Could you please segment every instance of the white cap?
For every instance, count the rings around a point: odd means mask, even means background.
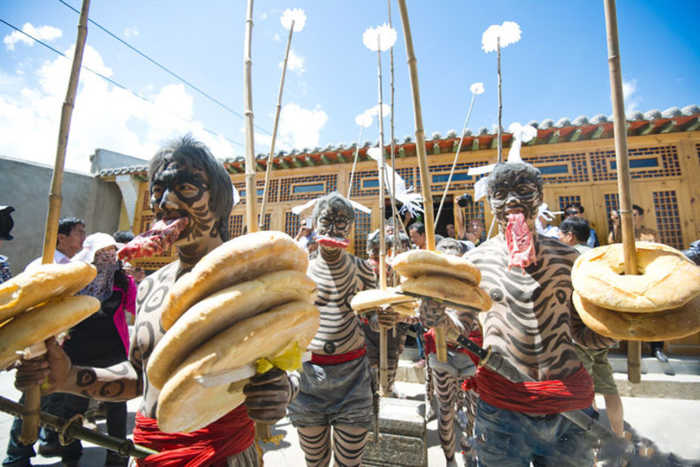
[[[95,233],[86,237],[86,238],[83,244],[83,249],[70,260],[75,261],[81,261],[90,264],[94,261],[95,253],[102,249],[110,246],[119,247],[119,245],[110,234],[103,233]]]

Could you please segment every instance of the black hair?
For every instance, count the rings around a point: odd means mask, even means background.
[[[700,240],[697,240],[690,244],[690,246],[687,250],[683,250],[683,254],[697,265],[700,265]]]
[[[419,222],[415,222],[409,226],[409,232],[412,230],[416,230],[420,235],[424,235],[425,233],[425,226],[423,223]]]
[[[197,141],[188,134],[169,143],[156,153],[150,161],[149,170],[149,188],[153,185],[156,174],[172,161],[182,162],[204,171],[207,175],[210,195],[209,208],[217,217],[217,229],[222,240],[228,240],[228,222],[233,203],[233,192],[231,180],[226,170],[220,162],[216,160],[207,147],[202,143]]]
[[[73,229],[77,225],[81,225],[85,226],[85,222],[81,219],[76,217],[70,217],[66,218],[59,219],[58,228],[58,233],[65,235],[70,235]]]
[[[0,206],[0,240],[12,240],[14,237],[10,234],[14,224],[11,214],[15,209],[11,206]]]
[[[450,237],[446,237],[437,242],[436,250],[447,254],[451,254],[459,256],[463,255],[467,250],[466,245],[462,242],[458,240],[454,239]]]
[[[125,244],[130,242],[134,238],[134,234],[130,231],[116,231],[112,236],[116,242]]]
[[[346,198],[336,191],[335,191],[318,199],[314,207],[312,216],[315,224],[322,211],[328,206],[345,212],[349,218],[351,223],[353,223],[355,215],[352,205]]]
[[[633,210],[638,212],[638,215],[644,215],[644,209],[638,205],[634,204],[633,204],[632,208]]]
[[[380,244],[379,229],[378,229],[368,234],[367,239],[367,251],[379,250]],[[391,248],[393,245],[393,236],[385,235],[385,244],[387,248]]]
[[[569,209],[573,208],[577,210],[580,214],[583,214],[585,210],[583,206],[579,203],[577,202],[573,202],[575,203],[571,203],[567,204],[564,210],[567,215],[568,215],[568,213]]]
[[[564,233],[572,233],[579,243],[584,243],[587,241],[590,234],[590,227],[587,221],[584,219],[576,217],[570,217],[561,222],[559,227],[560,231]]]
[[[487,191],[490,197],[495,190],[496,183],[504,178],[511,179],[524,172],[527,177],[532,179],[538,187],[538,190],[541,194],[543,190],[543,180],[540,170],[535,167],[531,164],[522,162],[516,163],[497,163],[487,180]]]

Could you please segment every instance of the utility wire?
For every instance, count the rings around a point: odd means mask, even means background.
[[[80,67],[96,75],[115,86],[130,93],[136,97],[141,99],[157,107],[153,101],[103,74],[85,65]],[[0,22],[17,31],[59,55],[67,59],[70,59],[62,52],[10,23],[0,18]],[[232,140],[226,136],[213,131],[205,127],[202,127],[205,131],[215,136],[222,137],[233,144],[243,147],[242,143]],[[181,120],[192,124],[192,121],[176,115],[172,115]]]
[[[92,19],[88,17],[88,21],[116,40],[124,45],[159,68],[169,74],[206,98],[215,103],[224,109],[244,120],[244,116],[240,113],[234,110],[219,100],[213,97],[195,85],[152,58],[147,55]],[[58,0],[58,1],[79,15],[81,12],[63,0]],[[271,136],[270,132],[256,125],[255,128]]]

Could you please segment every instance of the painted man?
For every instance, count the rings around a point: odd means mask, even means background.
[[[301,374],[293,373],[290,378],[299,393],[289,406],[289,418],[297,429],[302,450],[308,466],[328,466],[331,459],[331,450],[338,465],[360,465],[367,435],[373,417],[370,370],[366,352],[365,337],[359,320],[350,306],[351,299],[358,291],[376,288],[376,277],[369,263],[344,251],[348,244],[348,238],[354,219],[354,212],[350,203],[336,191],[319,199],[314,207],[313,218],[320,253],[309,264],[308,274],[318,285],[316,302],[321,314],[319,329],[309,346],[312,356],[311,361],[304,363]]]
[[[592,449],[582,430],[558,414],[565,411],[590,408],[593,398],[593,383],[576,354],[572,339],[589,348],[600,349],[613,345],[615,341],[600,336],[585,327],[572,306],[571,267],[577,255],[576,251],[556,240],[536,234],[534,222],[543,195],[541,173],[528,163],[497,164],[488,180],[488,193],[490,205],[499,225],[499,234],[463,256],[481,269],[482,278],[480,286],[488,292],[493,301],[493,307],[483,317],[484,346],[500,354],[522,373],[534,379],[535,383],[513,383],[482,366],[477,370],[476,383],[479,397],[476,420],[477,454],[481,465],[490,466],[541,464],[562,465],[573,460],[576,465],[593,465]],[[429,300],[423,300],[421,313],[427,324],[434,325],[446,319],[439,305]]]
[[[178,259],[147,277],[139,287],[135,328],[128,360],[106,369],[74,366],[54,341],[48,341],[48,357],[35,366],[33,361],[27,362],[17,376],[16,386],[21,389],[49,377],[51,391],[61,391],[108,401],[125,400],[144,396],[137,414],[133,440],[161,452],[137,463],[146,466],[176,465],[257,466],[259,461],[253,441],[254,435],[254,420],[270,423],[283,417],[292,390],[285,372],[274,370],[252,379],[245,389],[246,403],[203,429],[188,434],[159,432],[155,418],[159,391],[149,384],[145,372],[149,356],[164,333],[160,324],[164,301],[175,280],[193,267],[201,258],[226,240],[228,219],[232,204],[232,187],[228,174],[205,146],[186,136],[165,147],[154,156],[149,167],[151,206],[157,219],[171,225],[178,223],[186,225],[175,241]]]

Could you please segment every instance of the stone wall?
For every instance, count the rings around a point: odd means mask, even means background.
[[[16,208],[12,215],[15,225],[12,232],[15,240],[0,243],[0,254],[8,257],[13,275],[22,271],[31,260],[41,255],[45,225],[48,209],[48,196],[53,171],[53,167],[15,159],[0,155],[0,205],[9,205]],[[102,181],[88,174],[65,171],[63,176],[61,217],[76,216],[85,220],[87,233],[101,232],[112,233],[118,229],[121,205],[121,194],[116,184]]]

